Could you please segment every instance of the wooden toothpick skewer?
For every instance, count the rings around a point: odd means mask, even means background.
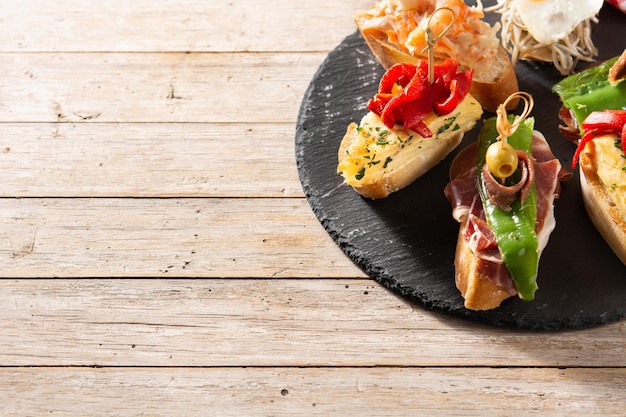
[[[425,32],[426,46],[421,52],[428,50],[428,80],[431,85],[434,81],[434,48],[438,42],[452,26],[456,17],[456,16],[453,10],[447,7],[442,7],[434,10],[428,20],[427,25]],[[439,35],[435,36],[435,35],[431,28],[431,20],[437,13],[443,11],[447,11],[452,14],[452,19],[450,22]]]
[[[499,135],[497,139],[504,143],[509,136],[513,135],[519,126],[530,114],[534,105],[534,99],[529,93],[520,91],[512,94],[496,109],[497,116],[496,123],[496,129]],[[509,102],[518,98],[524,102],[524,107],[522,113],[514,118],[513,123],[509,123],[507,115],[506,108]]]

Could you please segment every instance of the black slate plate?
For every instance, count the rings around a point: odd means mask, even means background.
[[[556,203],[557,226],[541,259],[536,299],[532,302],[524,302],[516,298],[505,300],[500,308],[484,312],[469,311],[463,307],[463,301],[454,283],[454,255],[458,225],[452,218],[449,204],[443,194],[450,162],[456,152],[410,186],[380,200],[364,199],[343,183],[341,176],[336,173],[338,146],[350,121],[359,121],[366,111],[366,101],[375,94],[383,70],[356,31],[330,53],[315,75],[302,101],[296,129],[296,157],[299,176],[310,206],[325,229],[349,258],[372,278],[396,292],[426,307],[476,321],[514,328],[553,330],[586,327],[623,319],[626,315],[626,268],[611,251],[589,220],[582,205],[578,176],[564,184],[561,197]],[[533,113],[537,127],[550,141],[554,153],[566,168],[570,166],[574,148],[557,130],[560,101],[551,91],[552,85],[562,78],[552,66],[521,61],[516,68],[520,89],[533,94],[536,103]],[[601,53],[599,59],[619,55],[626,46],[626,17],[611,7],[605,5],[599,17],[601,24],[594,26],[593,38]],[[480,125],[466,136],[459,150],[476,139]]]

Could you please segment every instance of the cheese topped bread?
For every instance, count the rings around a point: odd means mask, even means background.
[[[473,127],[482,114],[482,108],[473,96],[468,94],[452,113],[442,116],[432,112],[423,120],[434,136],[426,139],[411,129],[404,129],[400,124],[391,129],[386,127],[379,116],[369,111],[362,119],[359,124],[351,123],[338,151],[339,162],[337,171],[344,177],[344,182],[352,187],[365,197],[374,199],[381,198],[408,185],[429,170],[447,156],[461,141],[464,133]]]
[[[609,245],[626,266],[626,156],[618,146],[619,142],[613,134],[598,137],[586,144],[580,155],[579,166],[581,173],[581,189],[585,207],[592,221]]]
[[[626,50],[619,56],[614,57],[566,78],[554,85],[553,90],[561,98],[563,106],[559,112],[559,117],[564,124],[558,127],[565,137],[577,143],[577,147],[572,160],[572,167],[579,163],[581,192],[586,211],[595,226],[619,259],[626,265],[626,80]]]
[[[614,135],[608,135],[594,139],[588,144],[582,152],[583,164],[584,169],[591,168],[595,169],[599,179],[606,189],[612,205],[626,215],[626,158],[619,148],[616,144],[616,140]]]

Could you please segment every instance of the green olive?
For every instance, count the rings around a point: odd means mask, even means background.
[[[493,176],[502,179],[507,178],[513,174],[517,168],[518,164],[518,158],[516,149],[506,142],[498,141],[490,145],[487,150],[485,155],[487,166]]]

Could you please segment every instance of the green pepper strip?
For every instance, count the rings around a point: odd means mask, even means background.
[[[594,111],[626,109],[626,82],[622,82],[616,85],[611,85],[608,80],[608,74],[610,69],[619,57],[614,57],[596,66],[594,66],[565,78],[553,86],[552,91],[558,95],[565,106],[573,112],[577,120],[582,132],[582,123],[587,116]]]
[[[482,172],[482,168],[485,163],[485,154],[489,145],[497,140],[498,134],[496,127],[496,116],[486,120],[479,136],[478,170],[479,174],[477,178],[480,195],[483,205],[487,222],[494,234],[505,265],[512,277],[521,298],[527,301],[533,300],[538,287],[536,283],[539,258],[538,241],[535,229],[537,214],[537,198],[534,184],[528,198],[523,202],[518,200],[513,203],[509,212],[503,210],[494,205],[488,198]],[[507,141],[515,148],[532,155],[532,134],[534,127],[534,118],[527,118]],[[514,115],[509,115],[509,123],[513,122]]]

